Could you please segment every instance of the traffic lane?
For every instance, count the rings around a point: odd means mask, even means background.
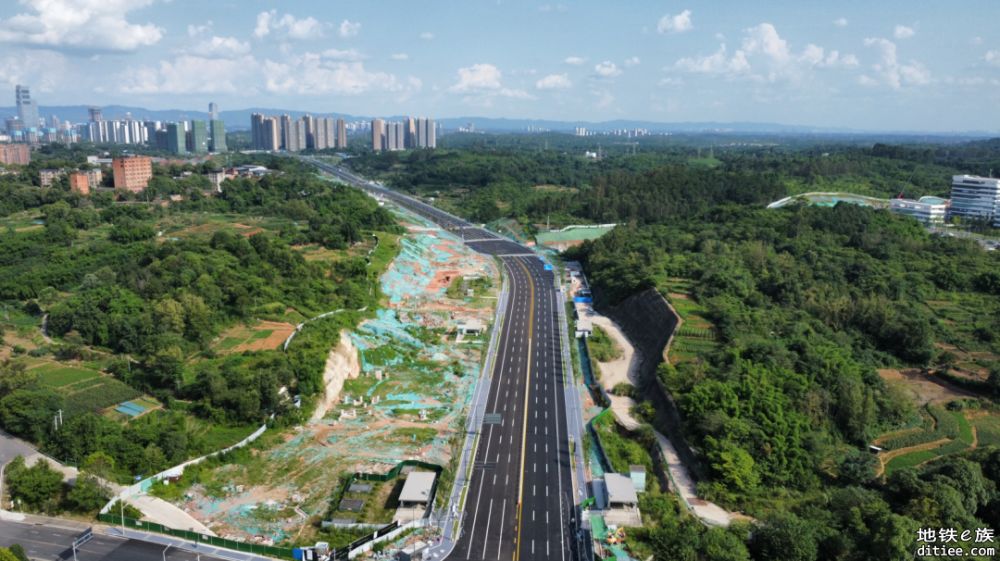
[[[80,532],[66,529],[47,526],[12,522],[0,522],[0,546],[7,547],[14,544],[20,544],[31,558],[54,560],[72,559],[72,542]],[[165,546],[95,534],[92,540],[77,549],[77,561],[154,561],[163,559]],[[195,553],[171,548],[166,550],[166,559],[172,561],[195,561],[199,556]],[[201,559],[205,561],[223,561],[219,558],[201,554]]]
[[[512,316],[512,323],[519,323],[518,343],[511,346],[508,363],[500,375],[501,383],[497,390],[498,406],[494,409],[502,417],[502,425],[493,428],[499,435],[494,448],[488,448],[487,458],[492,468],[481,470],[481,482],[484,486],[484,492],[477,506],[478,522],[474,534],[470,534],[470,544],[466,550],[466,558],[471,559],[493,559],[511,555],[510,545],[514,538],[513,527],[516,511],[516,490],[518,481],[519,449],[519,436],[521,432],[522,404],[518,383],[523,377],[527,362],[523,358],[527,342],[527,335],[524,331],[524,312],[527,308],[527,301]]]
[[[567,546],[567,537],[573,534],[565,529],[571,525],[571,478],[568,459],[568,438],[565,425],[565,400],[560,398],[562,386],[561,344],[556,335],[558,328],[555,292],[552,273],[544,270],[544,264],[537,260],[531,260],[530,270],[538,289],[536,300],[537,314],[535,341],[533,388],[539,390],[531,400],[536,412],[528,422],[535,423],[536,430],[529,430],[531,436],[526,458],[531,467],[526,474],[530,487],[526,491],[524,505],[524,526],[521,555],[537,558],[565,559],[573,553]]]
[[[519,440],[515,443],[515,434],[520,435],[522,413],[519,384],[527,367],[526,352],[528,338],[526,322],[530,301],[523,287],[527,279],[520,267],[511,267],[510,260],[504,259],[505,267],[511,280],[511,297],[506,316],[500,357],[496,360],[492,379],[490,400],[493,405],[487,407],[487,412],[501,414],[502,425],[488,425],[485,442],[481,439],[477,452],[476,467],[469,489],[476,489],[476,502],[468,501],[461,535],[451,558],[468,559],[488,559],[511,554],[510,545],[513,541],[513,528],[509,521],[514,520],[516,500],[517,467],[519,463]]]

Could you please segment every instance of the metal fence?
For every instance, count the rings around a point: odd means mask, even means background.
[[[165,534],[202,544],[286,559],[295,559],[293,549],[240,542],[185,530],[170,528],[161,524],[124,517],[124,525],[128,528]],[[105,513],[97,515],[99,520],[106,523],[116,525],[122,525],[122,516],[115,514]]]

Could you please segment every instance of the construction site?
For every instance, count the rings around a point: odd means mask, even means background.
[[[385,484],[346,503],[337,496],[343,476],[355,472],[386,473],[403,460],[417,460],[447,468],[455,446],[460,446],[467,411],[486,349],[500,282],[496,262],[467,248],[458,238],[415,215],[394,208],[407,233],[400,239],[400,252],[380,279],[383,305],[353,331],[344,331],[330,352],[324,370],[325,391],[309,421],[301,426],[264,435],[265,446],[251,450],[237,461],[203,472],[174,502],[220,536],[262,544],[312,543],[358,532],[360,527],[391,522],[401,485]]]

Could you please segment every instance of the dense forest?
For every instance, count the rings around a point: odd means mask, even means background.
[[[947,145],[833,144],[808,143],[715,149],[709,158],[691,146],[668,146],[633,156],[621,149],[598,161],[562,150],[527,149],[508,142],[466,142],[465,150],[373,155],[351,160],[356,169],[380,176],[400,188],[430,197],[477,221],[512,218],[529,228],[546,223],[616,222],[621,225],[603,237],[570,251],[566,257],[583,261],[600,309],[650,287],[665,293],[677,278],[691,285],[689,297],[704,309],[716,344],[691,360],[661,366],[659,375],[679,406],[686,434],[710,476],[698,485],[703,496],[753,517],[756,521],[707,531],[666,495],[650,493],[640,500],[646,523],[633,537],[656,559],[861,560],[914,558],[917,527],[974,529],[1000,525],[1000,449],[984,444],[938,457],[935,461],[881,475],[867,446],[880,434],[919,425],[923,416],[908,394],[882,380],[877,368],[936,369],[955,359],[941,345],[974,346],[984,356],[995,353],[994,335],[1000,328],[999,259],[971,241],[932,235],[911,219],[857,206],[764,208],[767,203],[798,191],[842,190],[884,197],[948,194],[951,173],[985,173],[1000,157],[997,141]],[[1000,370],[987,381],[967,384],[984,398],[949,403],[952,412],[968,406],[992,412],[992,383],[1000,388]],[[940,317],[928,303],[944,306],[946,301],[969,302],[980,312],[962,325]]]
[[[0,367],[0,424],[7,431],[33,441],[54,456],[80,466],[95,454],[108,455],[106,476],[117,480],[152,473],[192,456],[218,449],[219,443],[205,427],[234,427],[227,434],[239,434],[235,427],[254,426],[276,414],[276,423],[292,423],[301,413],[293,407],[289,394],[308,398],[322,389],[322,363],[340,324],[357,320],[352,314],[315,323],[285,351],[257,351],[220,355],[213,343],[225,328],[294,311],[298,318],[342,308],[359,309],[378,299],[377,272],[368,269],[364,256],[349,256],[345,250],[379,232],[394,232],[397,228],[391,215],[359,191],[316,178],[311,169],[289,158],[257,157],[275,172],[260,179],[241,178],[225,181],[223,193],[212,195],[199,172],[206,166],[159,166],[150,189],[139,197],[99,193],[90,198],[70,194],[64,185],[42,190],[25,182],[28,171],[0,177],[1,216],[24,211],[39,218],[15,229],[11,221],[0,241],[0,300],[8,317],[13,309],[29,323],[42,323],[51,342],[30,352],[32,366],[53,360],[83,365],[96,364],[121,383],[114,386],[124,400],[144,392],[155,397],[165,407],[124,424],[68,402],[57,381],[41,379],[36,368],[25,368],[23,348]],[[164,236],[159,228],[204,216],[219,216],[220,226],[201,235]],[[307,260],[297,247],[307,243],[345,254],[335,261]],[[238,235],[229,226],[240,221],[269,220],[276,226]],[[58,152],[49,162],[73,161],[74,153]],[[58,431],[51,421],[60,409],[66,414]],[[181,195],[172,204],[160,203],[170,195]]]
[[[405,152],[363,153],[346,162],[359,173],[380,177],[396,188],[437,198],[437,203],[477,221],[488,222],[501,218],[518,219],[523,225],[619,222],[657,223],[672,212],[692,212],[731,196],[734,202],[751,203],[770,202],[786,195],[810,191],[845,191],[887,198],[899,196],[948,195],[951,174],[968,173],[988,174],[990,169],[1000,169],[1000,149],[995,141],[980,141],[948,145],[921,145],[903,146],[842,141],[774,138],[744,143],[728,143],[705,147],[703,138],[686,139],[692,144],[654,138],[612,143],[601,159],[583,158],[584,150],[598,151],[598,141],[568,140],[557,142],[560,135],[553,135],[552,144],[559,148],[546,151],[536,138],[513,135],[496,137],[474,136],[454,143],[461,149]],[[706,199],[694,199],[683,193],[684,203],[658,195],[657,187],[667,188],[666,183],[685,186],[689,191],[712,190]]]

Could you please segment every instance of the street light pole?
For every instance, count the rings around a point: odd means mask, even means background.
[[[170,549],[171,545],[172,544],[168,544],[164,550],[162,552],[162,557],[163,561],[166,561],[166,551]]]

